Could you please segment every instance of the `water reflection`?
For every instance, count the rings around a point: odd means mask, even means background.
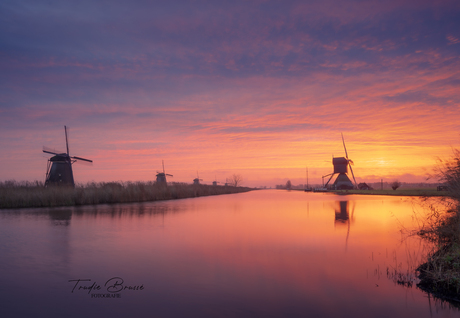
[[[336,224],[339,223],[349,223],[347,222],[349,219],[349,212],[348,207],[349,201],[336,201],[336,205],[339,207],[335,209],[335,220]]]
[[[397,198],[367,197],[348,197],[290,191],[258,191],[243,194],[151,203],[108,205],[50,209],[10,210],[0,214],[0,253],[4,260],[0,265],[0,294],[8,317],[32,316],[46,308],[46,317],[113,316],[161,317],[216,316],[243,317],[265,316],[280,317],[352,317],[361,316],[384,317],[430,317],[426,295],[415,288],[404,288],[387,275],[405,271],[422,256],[423,245],[418,241],[401,241],[398,223],[411,228],[412,205]],[[128,284],[145,286],[144,290],[124,292],[119,299],[96,299],[91,296],[100,292],[73,291],[69,280],[89,279],[102,285],[112,277],[120,277]],[[432,315],[454,314],[449,308]]]
[[[58,226],[69,226],[72,215],[72,209],[68,208],[64,209],[51,209],[50,208],[49,213],[50,221],[51,219],[53,225]]]
[[[86,206],[77,207],[73,208],[73,214],[80,216],[90,216],[95,217],[99,216],[122,217],[140,217],[146,215],[164,215],[170,213],[178,213],[185,210],[182,206],[178,205],[178,206],[166,203],[158,203],[154,204],[150,203],[135,203],[133,204],[118,204],[108,205]]]
[[[335,223],[336,227],[338,225],[347,224],[347,231],[345,243],[345,248],[347,251],[348,245],[348,240],[350,233],[351,222],[349,214],[349,201],[336,201],[335,216]],[[353,201],[352,219],[353,217],[354,208],[355,206]]]

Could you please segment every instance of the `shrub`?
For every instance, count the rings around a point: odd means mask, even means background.
[[[391,183],[391,187],[394,191],[395,190],[401,186],[401,183],[397,180],[396,180]]]

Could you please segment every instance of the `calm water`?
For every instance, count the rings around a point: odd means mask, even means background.
[[[423,242],[416,238],[403,239],[401,229],[413,229],[414,212],[420,208],[410,198],[371,196],[338,196],[325,194],[268,190],[239,194],[140,204],[94,206],[73,208],[0,210],[0,317],[398,317],[460,317],[459,311],[429,297],[415,286],[409,287],[397,283],[398,275],[411,280],[410,271],[419,264],[426,250]]]

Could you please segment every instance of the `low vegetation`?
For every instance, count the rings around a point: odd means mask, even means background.
[[[455,150],[453,159],[446,162],[440,161],[440,165],[435,176],[445,183],[449,197],[444,199],[440,203],[443,208],[441,209],[431,206],[431,213],[425,222],[418,234],[434,243],[437,249],[431,253],[425,263],[418,267],[419,277],[421,281],[418,285],[420,288],[442,299],[460,302],[460,152]]]
[[[404,196],[450,196],[450,193],[447,191],[439,191],[435,188],[401,188],[396,191],[388,189],[380,190],[335,190],[332,192],[339,194],[350,194],[371,195],[381,195]]]
[[[173,183],[166,185],[153,182],[112,182],[90,183],[74,187],[49,187],[45,188],[43,182],[25,182],[7,181],[5,182],[0,182],[0,208],[13,208],[46,207],[101,204],[124,203],[189,198],[204,196],[245,192],[252,190],[252,188],[229,186],[193,185],[182,183]]]

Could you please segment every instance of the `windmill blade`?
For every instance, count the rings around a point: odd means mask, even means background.
[[[91,163],[94,161],[87,159],[83,158],[74,156],[70,157],[73,159],[80,160],[88,162],[92,162]]]
[[[43,146],[43,152],[49,153],[52,154],[64,154],[64,152],[59,151],[55,149],[50,148],[45,146]]]
[[[354,180],[355,186],[356,188],[357,186],[357,185],[353,171],[351,166],[349,163],[350,170],[352,174]]]
[[[50,151],[43,149],[43,152],[46,153],[56,155],[58,155],[58,153]]]
[[[173,177],[174,176],[170,174],[166,174],[164,175],[169,176]]]
[[[350,232],[350,220],[349,218],[347,222],[348,224],[346,239],[345,251],[347,251],[348,245],[348,240]]]
[[[162,160],[163,173],[165,173],[164,162],[164,160]]]
[[[348,158],[348,156],[345,144],[344,140],[343,133],[341,133],[342,137],[343,144],[346,156],[347,160]]]
[[[354,162],[350,159],[348,159],[348,163],[352,165],[354,165]]]
[[[65,129],[65,133],[66,143],[67,155],[69,155],[69,149],[68,142],[67,127],[65,126],[64,125]]]
[[[356,201],[352,201],[353,203],[352,211],[351,215],[351,219],[349,220],[353,220],[353,217],[356,203],[354,202]]]

